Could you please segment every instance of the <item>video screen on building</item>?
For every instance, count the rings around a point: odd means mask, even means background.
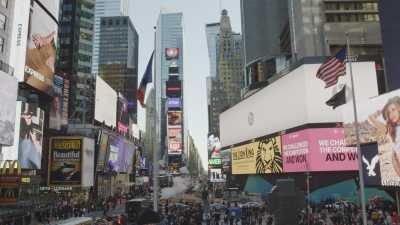
[[[62,76],[55,75],[54,78],[53,93],[53,97],[52,104],[50,109],[50,113],[49,128],[59,130],[64,126],[66,126],[68,122],[68,109],[69,87],[69,81],[61,77]]]
[[[165,50],[165,54],[166,60],[179,59],[179,57],[180,49],[178,48],[166,48]]]
[[[182,82],[179,80],[168,80],[166,83],[166,93],[167,97],[181,97],[182,90]]]
[[[120,93],[118,93],[117,112],[117,123],[118,131],[119,131],[126,134],[127,133],[128,133],[129,120],[128,103],[127,99]]]

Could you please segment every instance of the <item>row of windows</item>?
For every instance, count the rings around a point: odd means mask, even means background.
[[[101,22],[101,25],[109,25],[111,26],[115,24],[115,25],[119,25],[122,24],[127,25],[127,19],[125,18],[123,19],[111,19],[107,20],[103,19]]]
[[[326,21],[329,22],[370,22],[379,21],[379,15],[377,14],[341,14],[337,13],[339,14],[327,14],[326,17]]]
[[[326,2],[325,5],[325,9],[328,10],[378,10],[378,3],[376,2],[362,3],[364,2]]]
[[[5,15],[1,13],[0,14],[0,29],[2,30],[6,30],[6,27],[7,19],[6,15]]]

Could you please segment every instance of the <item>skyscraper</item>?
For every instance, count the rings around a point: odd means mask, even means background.
[[[100,41],[100,25],[102,17],[123,16],[128,16],[128,0],[96,0],[95,11],[95,22],[94,26],[93,47],[92,70],[92,74],[98,74],[99,70],[98,65],[99,61]]]
[[[128,16],[119,16],[115,17],[101,17],[100,36],[99,67],[99,75],[114,89],[119,92],[121,92],[128,101],[128,110],[130,117],[132,123],[137,123],[137,102],[136,98],[138,65],[138,35],[134,26]]]
[[[377,0],[367,0],[353,1],[341,0],[333,1],[311,0],[298,1],[296,0],[282,1],[278,0],[259,0],[249,1],[241,0],[242,26],[244,41],[245,63],[247,70],[245,75],[246,87],[249,87],[252,83],[263,81],[257,78],[257,72],[252,74],[248,68],[262,58],[264,62],[276,57],[280,57],[283,55],[287,58],[291,58],[291,62],[299,61],[306,57],[325,56],[334,54],[346,44],[346,31],[350,34],[352,46],[352,52],[356,55],[368,56],[372,59],[377,59],[381,58],[382,50]],[[277,62],[272,62],[274,67],[278,67]]]
[[[14,1],[0,1],[0,61],[1,61],[8,64],[9,62],[10,53],[11,45],[11,35],[13,27],[14,5]]]
[[[180,166],[182,162],[184,149],[184,126],[183,83],[184,78],[183,69],[183,58],[184,54],[183,43],[183,14],[180,12],[175,12],[162,9],[158,19],[156,31],[155,67],[156,110],[159,123],[160,131],[158,135],[161,141],[159,145],[161,148],[160,153],[170,165]]]
[[[91,73],[92,53],[93,32],[95,0],[83,0],[79,1],[71,0],[62,0],[59,28],[59,51],[57,69],[69,75],[71,80],[69,115],[70,124],[92,124],[94,117],[94,77]]]
[[[218,38],[220,30],[220,23],[209,23],[211,24],[206,24],[206,28],[205,28],[207,40],[208,52],[210,64],[210,76],[213,77],[217,77],[217,66],[218,46]]]

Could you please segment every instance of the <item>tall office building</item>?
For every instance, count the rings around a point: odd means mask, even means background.
[[[352,52],[357,55],[369,56],[378,59],[382,53],[381,40],[377,0],[359,0],[355,1],[339,0],[305,0],[301,1],[293,0],[284,1],[278,0],[259,0],[249,1],[241,0],[242,22],[242,27],[244,39],[245,64],[247,69],[255,62],[261,60],[266,62],[272,58],[284,56],[293,62],[301,60],[306,57],[325,56],[334,54],[346,44],[346,32],[350,33],[352,45]],[[257,71],[252,74],[247,70],[245,78],[245,86],[249,86],[254,82],[260,82]],[[275,67],[279,67],[279,62],[270,62]],[[270,69],[272,65],[268,65],[264,70]],[[263,79],[267,79],[270,75],[266,75]],[[274,68],[273,73],[278,69]]]
[[[13,23],[14,9],[14,1],[0,1],[0,62],[8,64],[9,62],[11,46],[11,35],[12,31],[17,29],[12,27]],[[4,66],[0,66],[2,70],[4,70]]]
[[[138,75],[138,35],[134,26],[128,16],[119,16],[115,17],[101,17],[100,36],[99,67],[99,75],[115,90],[122,93],[128,102],[128,112],[132,123],[137,123],[137,103],[136,96]]]
[[[124,16],[128,16],[128,0],[96,0],[95,11],[95,22],[94,27],[93,46],[92,69],[92,74],[98,74],[99,70],[98,65],[99,61],[100,43],[100,28],[101,18],[103,17]]]
[[[239,90],[241,89],[243,76],[243,71],[242,36],[239,34],[232,31],[230,20],[227,10],[223,10],[220,19],[220,23],[210,24],[206,24],[206,31],[210,64],[210,77],[207,77],[207,90],[209,129],[209,135],[219,136],[219,114],[226,109],[240,101],[241,96]]]
[[[184,54],[183,43],[183,14],[180,12],[174,12],[162,9],[159,15],[156,31],[156,46],[154,59],[155,63],[155,76],[156,110],[160,128],[157,135],[161,140],[159,145],[160,149],[160,154],[170,166],[176,168],[182,165],[184,148],[184,125],[183,84],[184,77],[183,70],[183,58]]]
[[[91,73],[92,54],[93,32],[94,20],[95,0],[63,0],[60,8],[59,37],[59,45],[57,70],[62,71],[70,76],[71,82],[69,112],[69,118],[70,124],[92,124],[94,119],[94,77]]]

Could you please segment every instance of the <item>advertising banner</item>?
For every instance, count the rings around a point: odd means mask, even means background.
[[[356,148],[348,147],[345,146],[344,137],[344,128],[316,128],[314,129],[307,129],[283,135],[282,140],[282,148],[284,172],[294,172],[317,171],[348,171],[357,170],[357,153]]]
[[[169,142],[182,142],[182,128],[168,128],[168,138]]]
[[[56,46],[58,26],[57,22],[59,1],[57,0],[43,0],[41,1],[32,1],[29,25],[28,41],[27,44],[24,81],[31,86],[50,95],[53,95],[53,87],[54,71],[56,56]]]
[[[168,126],[181,126],[182,124],[182,111],[169,111],[167,112],[168,118]]]
[[[130,143],[126,143],[126,141],[121,137],[110,136],[109,141],[109,149],[108,166],[108,170],[111,171],[117,172],[128,173],[131,168],[132,168],[133,161],[133,154],[135,153],[135,149]]]
[[[179,48],[166,48],[165,50],[165,54],[166,60],[178,59],[179,57],[179,52],[180,54]]]
[[[182,105],[181,99],[179,98],[168,98],[167,102],[167,106],[169,109],[173,108],[171,109],[177,108],[181,109]]]
[[[63,108],[65,107],[64,90],[64,80],[62,77],[55,75],[54,77],[53,96],[52,105],[50,111],[50,113],[49,128],[53,129],[60,130],[62,126],[66,126],[67,125],[67,121],[64,117],[65,113],[64,114],[64,110],[68,110],[68,108]]]
[[[18,160],[18,148],[19,144],[20,128],[20,118],[21,114],[22,102],[17,100],[16,104],[15,117],[15,121],[14,130],[15,130],[13,138],[13,144],[10,146],[2,146],[2,148],[0,154],[0,166],[7,160]]]
[[[84,187],[92,187],[94,183],[94,163],[95,143],[94,139],[88,138],[84,137],[86,138],[83,138],[82,159],[82,173],[81,186]]]
[[[102,172],[105,170],[106,162],[106,158],[108,150],[109,139],[109,135],[103,131],[100,137],[100,141],[98,155],[97,162],[96,171]]]
[[[265,137],[257,140],[250,143],[239,146],[232,148],[232,174],[267,174],[282,173],[283,169],[281,153],[281,139],[280,135],[275,137]]]
[[[214,136],[215,135],[210,135],[208,138],[208,157],[211,158],[221,158],[221,144],[219,138]]]
[[[358,103],[358,115],[360,134],[360,139],[361,143],[377,142],[379,154],[379,160],[381,177],[383,186],[400,186],[400,126],[398,125],[400,121],[400,90],[396,90],[386,94]],[[343,110],[345,132],[347,145],[355,145],[356,141],[354,127],[354,117],[351,105],[347,105]]]
[[[17,97],[18,85],[18,81],[13,77],[9,75],[0,72],[0,94],[1,98],[0,117],[0,145],[9,145],[7,146],[13,145],[14,141],[15,127],[16,115]]]
[[[167,97],[172,97],[170,98],[177,97],[181,97],[182,89],[182,84],[180,80],[168,80],[166,83],[166,93]]]
[[[51,138],[50,142],[50,155],[49,172],[50,176],[49,183],[51,185],[81,185],[82,172],[81,163],[82,158],[83,138],[64,138]]]
[[[39,105],[32,103],[22,103],[21,109],[20,122],[20,135],[19,139],[18,152],[18,159],[23,169],[41,169],[42,149],[43,136],[44,116],[44,111],[37,106]]]
[[[128,109],[128,102],[124,96],[120,93],[118,93],[117,112],[117,123],[118,131],[119,131],[125,134],[128,133],[129,120]]]
[[[210,182],[225,182],[226,178],[224,174],[222,174],[222,169],[210,169],[209,172]]]
[[[168,154],[171,155],[180,155],[182,152],[182,143],[177,142],[175,143],[171,142],[173,143],[168,143]]]
[[[68,120],[69,106],[68,108],[69,102],[70,85],[70,81],[65,79],[64,79],[63,96],[63,117],[62,115],[63,120],[62,124],[68,124]]]
[[[373,143],[361,145],[362,161],[362,165],[364,180],[364,184],[367,186],[381,186],[382,184],[379,159],[378,146],[376,142]]]
[[[208,165],[209,169],[216,168],[222,168],[222,159],[220,158],[212,158],[214,159],[209,159],[208,161]]]

